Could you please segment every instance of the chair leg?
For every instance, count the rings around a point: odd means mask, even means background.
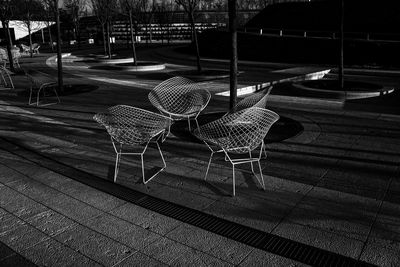
[[[58,104],[59,103],[61,102],[56,89],[57,88],[53,87],[54,92],[58,100]]]
[[[255,175],[253,163],[253,161],[250,161],[252,173]],[[249,151],[249,156],[251,159],[252,155],[252,154],[250,150]]]
[[[29,102],[29,106],[30,105],[34,104],[32,103],[32,99],[33,89],[31,84],[30,91]]]
[[[148,179],[146,181],[145,176],[144,161],[143,156],[145,152],[146,148],[147,150],[147,145],[141,154],[141,158],[142,172],[142,180],[144,184],[146,184],[154,178],[167,167],[166,166],[165,160],[159,145],[157,141],[156,143],[157,147],[160,154],[161,158],[163,162],[163,167]]]
[[[116,155],[116,160],[114,174],[114,182],[116,182],[117,177],[118,173],[120,160],[121,159],[121,155],[122,154],[118,153]]]
[[[189,132],[191,132],[191,126],[190,119],[188,116],[187,120],[188,118],[188,122]]]
[[[214,152],[211,152],[210,158],[208,164],[207,168],[204,178],[205,181],[207,178],[207,177],[209,170],[210,166],[213,156]]]
[[[234,198],[235,194],[235,166],[233,163],[232,167],[232,171],[233,175],[232,177],[233,189],[233,195],[232,195]]]
[[[265,190],[265,185],[263,177],[262,169],[261,167],[260,160],[257,161],[259,167],[260,175],[260,179],[257,174],[256,175],[254,171],[253,173],[255,177],[262,187],[263,190]]]

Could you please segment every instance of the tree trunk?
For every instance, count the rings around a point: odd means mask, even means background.
[[[31,26],[31,22],[29,19],[27,22],[28,34],[29,40],[30,54],[31,59],[33,56],[32,45],[32,41]]]
[[[338,75],[340,89],[343,89],[344,87],[344,0],[340,0],[341,5],[340,8],[340,23],[339,42],[340,50],[339,69],[339,77]]]
[[[48,28],[49,40],[52,51],[54,51],[52,36],[51,29],[50,21],[48,24]]]
[[[57,56],[58,76],[58,91],[62,93],[64,92],[63,83],[63,71],[62,67],[61,42],[61,38],[60,21],[58,5],[58,1],[56,0],[55,1],[55,9],[56,7],[55,14],[56,18],[57,34]]]
[[[105,30],[105,26],[103,22],[102,26],[102,30],[103,42],[104,54],[106,57],[107,53],[107,46],[106,39]]]
[[[111,51],[110,36],[110,24],[108,21],[106,25],[107,41],[106,39],[107,43],[108,57],[110,60],[112,57]]]
[[[129,16],[130,30],[130,34],[132,45],[131,47],[132,51],[133,58],[133,62],[136,67],[137,64],[137,58],[135,46],[135,43],[133,29],[133,23],[132,12],[133,11],[129,10]]]
[[[11,38],[11,35],[9,30],[9,26],[8,22],[4,22],[4,20],[2,23],[6,30],[6,36],[7,42],[6,46],[8,55],[9,67],[12,72],[16,71],[15,70],[13,62],[13,56],[11,50],[12,46],[13,46]]]
[[[231,42],[230,65],[230,109],[233,109],[235,107],[237,99],[237,73],[238,69],[237,64],[238,60],[237,53],[237,19],[236,0],[229,0],[228,4],[229,14],[229,28],[231,35]]]
[[[194,16],[193,12],[191,12],[189,18],[190,16],[190,21],[193,35],[195,44],[196,52],[197,70],[200,73],[202,70],[200,59],[199,45],[198,42],[197,34],[195,26]]]

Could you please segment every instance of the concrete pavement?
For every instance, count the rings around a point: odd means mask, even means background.
[[[67,68],[66,83],[81,85],[82,93],[63,96],[61,104],[38,108],[26,105],[27,95],[1,90],[0,165],[0,265],[14,265],[19,262],[41,265],[103,265],[107,266],[158,265],[179,265],[302,266],[299,262],[249,246],[144,208],[79,182],[88,179],[112,180],[114,155],[107,133],[92,120],[93,115],[115,104],[127,104],[154,110],[147,99],[148,92],[164,75],[132,75],[101,70],[77,70]],[[269,156],[262,164],[266,181],[266,191],[260,190],[259,185],[245,166],[237,172],[237,197],[229,197],[231,186],[231,169],[223,162],[213,161],[209,182],[202,181],[209,154],[207,148],[188,133],[186,123],[176,123],[172,129],[172,135],[162,146],[168,168],[147,186],[140,184],[139,160],[133,157],[122,161],[118,184],[137,191],[278,236],[365,262],[383,266],[395,266],[400,264],[400,200],[399,196],[400,116],[370,111],[347,110],[344,105],[317,105],[289,102],[282,98],[270,102],[269,107],[283,117],[267,136]],[[228,99],[221,96],[214,96],[200,121],[205,122],[224,112]],[[25,60],[23,66],[35,67],[54,74],[45,64],[46,56]],[[156,150],[150,148],[145,164],[151,170],[160,166]],[[136,83],[119,84],[91,78],[101,76],[126,80]],[[15,76],[18,91],[27,85],[23,76]],[[218,81],[225,86],[228,81]]]

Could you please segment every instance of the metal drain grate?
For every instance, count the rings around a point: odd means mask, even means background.
[[[365,262],[359,261],[352,258],[284,238],[276,235],[271,234],[217,217],[212,215],[157,198],[132,189],[127,188],[64,164],[53,159],[23,147],[6,139],[0,138],[8,142],[0,142],[0,148],[50,170],[122,199],[142,207],[186,223],[256,248],[290,259],[306,264],[314,266],[374,266]]]

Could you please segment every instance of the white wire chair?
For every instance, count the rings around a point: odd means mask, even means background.
[[[197,118],[202,110],[206,107],[210,100],[211,96],[210,92],[208,90],[201,88],[199,84],[194,82],[187,78],[176,76],[162,82],[158,85],[149,93],[148,97],[153,106],[155,106],[161,113],[169,116],[173,120],[177,120],[188,119],[189,132],[191,130],[190,120],[192,117],[195,121],[198,128],[199,126]],[[169,135],[170,129],[169,128],[168,133]]]
[[[231,113],[240,111],[247,108],[253,107],[266,108],[267,102],[267,100],[271,91],[273,87],[271,86],[263,90],[261,90],[246,97],[241,100],[228,112],[224,115],[232,114]]]
[[[40,44],[36,43],[33,43],[32,46],[32,53],[39,54],[41,54],[39,52]]]
[[[9,72],[5,67],[1,65],[1,58],[0,60],[0,75],[1,77],[5,88],[8,87],[11,89],[14,89],[14,85],[10,74],[10,70]],[[8,78],[8,83],[7,81]],[[9,85],[10,82],[10,87]]]
[[[223,116],[225,116],[232,113],[240,111],[247,108],[253,107],[266,108],[267,106],[267,100],[271,91],[273,87],[271,86],[267,88],[258,92],[252,94],[244,98],[240,101],[229,111]],[[265,159],[267,156],[266,149],[264,145],[264,153]]]
[[[44,73],[38,71],[32,70],[24,70],[25,74],[25,75],[30,83],[30,88],[29,105],[37,104],[35,105],[39,107],[40,99],[40,94],[43,93],[43,97],[47,96],[46,95],[46,91],[52,90],[57,99],[57,102],[55,102],[47,103],[46,105],[54,104],[59,103],[61,102],[57,92],[57,81],[55,80],[51,77]],[[36,93],[36,101],[32,101],[34,93]]]
[[[15,65],[19,67],[17,68],[20,68],[19,59],[21,56],[21,55],[18,48],[16,49],[13,48],[11,51],[13,63]],[[8,54],[6,49],[0,48],[0,57],[2,62],[1,63],[5,68],[6,66],[6,65],[9,61],[9,59]]]
[[[264,139],[272,125],[279,119],[279,115],[270,110],[256,107],[252,107],[225,116],[219,119],[201,126],[194,131],[195,136],[204,141],[204,142],[211,151],[211,155],[208,164],[204,179],[206,180],[212,159],[214,154],[221,152],[225,154],[225,159],[229,161],[232,165],[233,177],[233,196],[235,196],[235,166],[239,164],[250,163],[252,172],[265,191],[265,186],[260,162],[264,145]],[[253,165],[254,161],[258,163],[260,178],[255,174]],[[249,157],[234,158],[232,154],[245,154]],[[253,157],[252,152],[260,146],[259,155]]]
[[[155,176],[166,168],[166,164],[158,142],[162,138],[165,133],[166,128],[168,128],[171,123],[171,119],[160,114],[134,107],[125,105],[116,105],[108,109],[108,113],[99,113],[94,116],[94,120],[104,126],[111,137],[111,141],[116,154],[115,170],[114,175],[114,182],[116,182],[120,163],[122,155],[140,155],[141,159],[142,177],[143,183],[146,184],[155,177]],[[155,141],[163,163],[163,167],[149,178],[145,178],[144,158],[144,154],[148,146],[151,141]],[[138,149],[140,152],[123,152],[122,150],[123,146],[129,149]]]
[[[24,54],[29,54],[30,52],[30,47],[26,45],[22,44],[20,44],[22,51]]]

